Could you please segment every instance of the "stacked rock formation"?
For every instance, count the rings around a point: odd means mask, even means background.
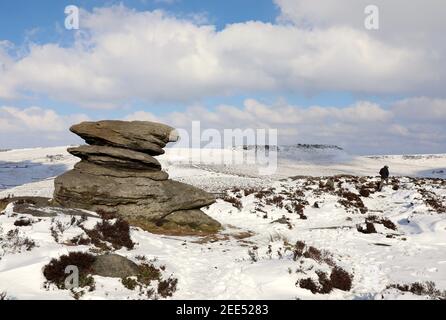
[[[80,136],[89,144],[74,148],[69,148],[68,152],[81,159],[72,170],[56,178],[53,202],[63,207],[84,209],[94,211],[113,212],[125,219],[131,224],[150,231],[157,229],[178,229],[211,232],[217,231],[220,227],[219,223],[205,214],[199,209],[215,202],[214,196],[198,188],[179,182],[168,179],[168,174],[162,170],[161,166],[154,156],[163,154],[166,143],[178,141],[178,135],[174,129],[166,125],[143,121],[128,122],[124,121],[101,121],[97,122],[84,122],[69,128],[72,132]]]

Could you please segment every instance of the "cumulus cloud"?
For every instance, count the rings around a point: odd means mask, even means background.
[[[88,120],[87,115],[77,114],[69,115],[65,116],[57,114],[54,110],[37,107],[31,107],[23,109],[3,105],[0,109],[0,144],[2,148],[9,148],[45,146],[52,146],[68,144],[73,142],[79,142],[79,140],[69,133],[68,128],[74,123]]]
[[[219,105],[211,110],[201,105],[192,105],[183,112],[172,112],[161,115],[156,115],[149,111],[141,110],[120,118],[124,120],[141,120],[161,122],[191,132],[192,122],[199,121],[201,129],[215,129],[222,133],[224,129],[278,129],[280,144],[310,143],[339,145],[351,153],[368,154],[423,153],[446,153],[446,99],[432,99],[425,96],[397,101],[389,105],[382,105],[366,101],[359,101],[349,106],[341,107],[323,107],[319,106],[303,107],[281,101],[275,104],[266,104],[254,99],[246,99],[242,106]],[[67,130],[71,125],[82,121],[89,120],[87,116],[80,114],[62,115],[53,110],[37,107],[23,109],[5,106],[0,108],[0,147],[8,148],[64,145],[83,142]]]
[[[398,101],[388,106],[384,106],[365,101],[360,101],[352,105],[343,108],[314,106],[306,108],[281,103],[277,105],[266,105],[254,99],[246,100],[242,108],[225,105],[218,106],[212,111],[200,106],[194,106],[181,113],[176,112],[156,117],[149,112],[142,111],[129,115],[127,119],[162,121],[175,127],[191,131],[191,121],[200,121],[201,129],[215,129],[221,132],[225,129],[260,129],[265,128],[278,129],[279,135],[279,143],[284,144],[307,143],[321,143],[338,145],[353,153],[372,154],[377,154],[446,152],[446,129],[444,125],[446,118],[446,100],[432,99],[422,97]]]
[[[190,20],[177,18],[161,11],[139,12],[120,6],[95,9],[91,12],[83,11],[81,17],[81,28],[72,47],[65,47],[55,44],[31,45],[28,55],[7,64],[0,71],[0,97],[6,98],[17,97],[29,92],[43,94],[55,99],[72,102],[95,108],[109,108],[126,104],[135,99],[152,102],[164,101],[173,102],[186,102],[197,101],[205,97],[240,93],[271,92],[295,92],[314,93],[326,90],[379,94],[383,93],[414,94],[423,95],[426,90],[444,96],[444,90],[437,85],[438,81],[444,77],[444,64],[439,65],[439,56],[432,52],[432,47],[398,44],[377,38],[365,30],[346,25],[333,24],[325,28],[308,29],[298,24],[250,22],[232,24],[219,31],[213,25],[202,25]],[[283,14],[287,14],[287,1],[280,1]]]
[[[366,0],[314,0],[310,1],[302,0],[274,0],[280,9],[281,13],[278,20],[282,22],[287,22],[309,30],[329,30],[335,28],[346,28],[367,34],[371,38],[386,46],[390,46],[409,51],[416,50],[420,52],[421,59],[427,68],[422,68],[430,74],[430,80],[423,86],[420,82],[416,93],[420,94],[445,97],[441,89],[446,80],[446,42],[439,39],[444,38],[444,30],[446,30],[446,19],[444,19],[446,10],[446,2],[435,0],[376,0],[372,1]],[[369,4],[378,7],[380,15],[380,24],[378,30],[366,31],[364,24],[366,15],[364,11]],[[416,78],[425,76],[414,72],[411,77]]]
[[[310,1],[302,0],[274,0],[280,9],[281,13],[278,20],[284,22],[290,21],[300,26],[308,28],[329,28],[335,26],[344,26],[359,30],[364,30],[365,8],[370,5],[378,7],[380,14],[380,29],[369,34],[379,38],[413,45],[412,41],[427,41],[431,43],[440,38],[446,25],[444,14],[446,5],[443,1],[433,0],[414,0],[410,1],[402,0],[376,0],[372,1],[366,0],[314,0]]]

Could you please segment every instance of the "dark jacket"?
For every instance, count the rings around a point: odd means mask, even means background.
[[[388,168],[384,167],[380,170],[380,172],[379,173],[382,179],[386,179],[389,178],[390,173],[389,172]]]

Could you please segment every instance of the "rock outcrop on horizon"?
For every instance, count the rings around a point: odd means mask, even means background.
[[[72,170],[56,178],[53,202],[63,207],[84,209],[94,211],[112,212],[123,218],[133,225],[151,231],[179,230],[184,233],[205,232],[215,232],[220,228],[220,224],[202,212],[200,208],[210,205],[216,201],[213,195],[193,186],[168,179],[168,174],[162,170],[161,165],[153,156],[163,154],[166,143],[178,141],[178,135],[174,129],[166,125],[151,122],[139,121],[128,122],[124,121],[101,121],[97,122],[84,122],[69,129],[80,136],[89,144],[74,148],[69,148],[68,152],[82,160]]]

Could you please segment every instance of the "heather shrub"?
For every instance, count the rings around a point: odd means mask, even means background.
[[[435,299],[446,300],[446,290],[444,291],[437,289],[435,283],[430,281],[423,283],[417,282],[410,284],[391,284],[386,288],[393,288],[405,292],[410,292],[416,295],[422,296],[423,295],[429,296],[430,298]]]
[[[164,298],[169,297],[171,297],[173,294],[177,289],[178,279],[171,277],[167,279],[159,282],[157,291],[160,296]]]
[[[131,239],[130,232],[130,228],[129,224],[125,220],[118,218],[115,223],[112,223],[107,220],[104,220],[96,225],[93,230],[83,229],[90,238],[92,243],[97,247],[105,249],[109,249],[106,242],[111,243],[114,249],[118,250],[125,246],[129,250],[134,248],[135,243]]]
[[[67,255],[63,255],[57,259],[52,259],[49,264],[44,267],[43,273],[48,282],[55,284],[59,289],[65,289],[65,280],[68,276],[65,272],[66,266],[76,266],[79,271],[79,287],[90,287],[93,291],[94,287],[94,280],[90,274],[92,266],[96,259],[95,256],[88,253],[78,252],[72,252]]]
[[[351,289],[352,285],[352,275],[351,275],[343,269],[337,266],[332,269],[332,271],[330,277],[331,284],[333,288],[336,288],[343,291],[348,291]]]
[[[241,210],[243,207],[242,202],[238,199],[234,197],[228,196],[226,196],[222,199],[226,202],[231,203],[233,207],[238,208],[236,209]]]

